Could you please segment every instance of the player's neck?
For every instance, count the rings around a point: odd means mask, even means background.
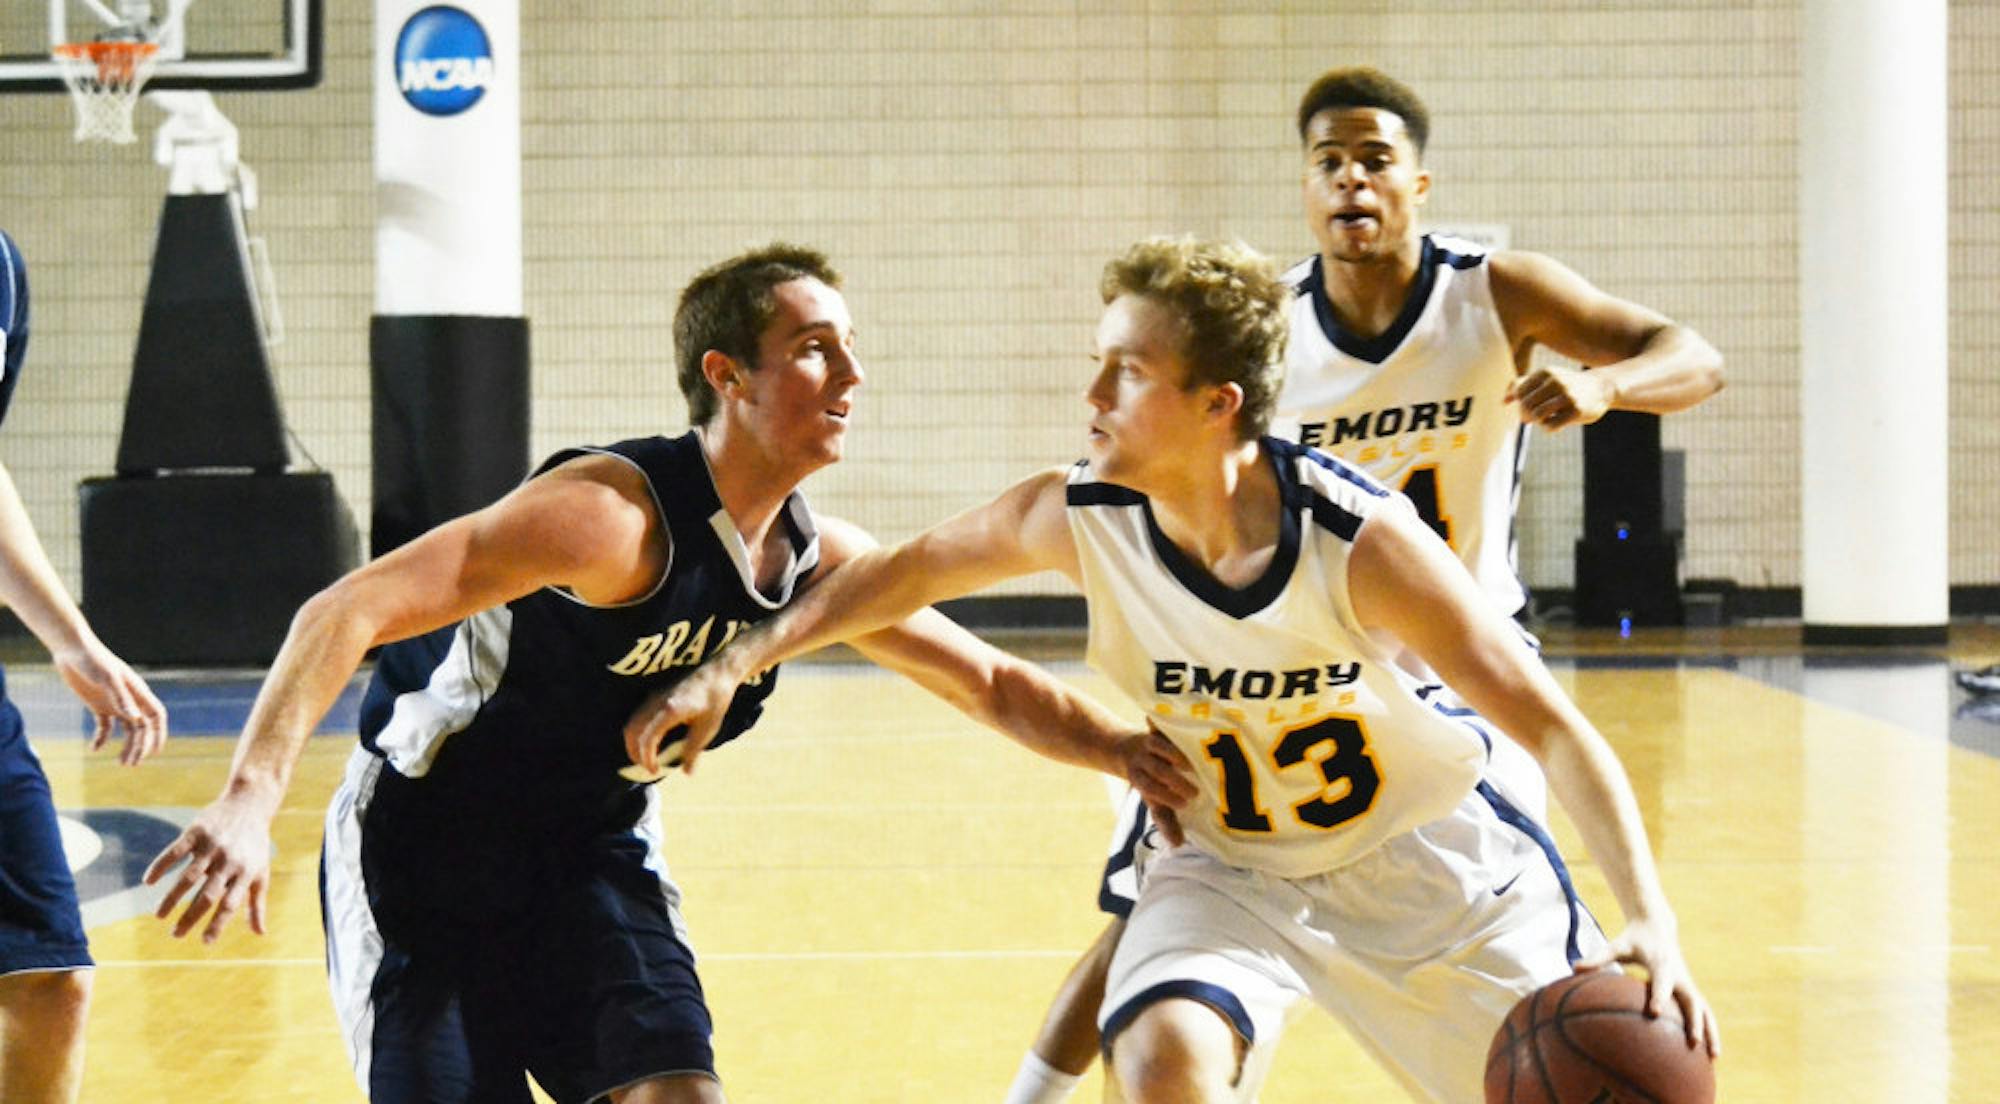
[[[743,434],[730,432],[726,419],[721,418],[697,431],[721,504],[753,556],[762,548],[782,507],[794,489],[815,466],[800,470],[800,463],[773,455],[758,447]]]
[[[1173,484],[1147,492],[1161,533],[1187,556],[1227,586],[1241,587],[1260,577],[1274,552],[1280,529],[1280,504],[1276,480],[1256,441],[1242,443],[1209,464],[1185,467]]]
[[[1323,285],[1327,303],[1342,328],[1359,339],[1373,339],[1388,331],[1399,318],[1417,283],[1423,250],[1421,236],[1413,231],[1397,248],[1359,259],[1345,260],[1322,254]]]

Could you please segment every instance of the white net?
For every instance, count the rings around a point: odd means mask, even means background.
[[[52,52],[78,111],[74,140],[128,144],[136,140],[132,124],[135,103],[158,58],[159,45],[149,42],[108,41],[57,45]]]

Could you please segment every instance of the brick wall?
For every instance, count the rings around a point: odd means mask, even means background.
[[[699,267],[750,244],[783,237],[825,247],[845,271],[870,379],[848,461],[808,484],[815,502],[894,540],[1078,451],[1097,270],[1109,255],[1147,232],[1234,234],[1289,261],[1312,246],[1298,213],[1294,98],[1324,67],[1374,63],[1411,82],[1432,105],[1433,220],[1507,224],[1515,247],[1551,252],[1605,288],[1694,325],[1727,355],[1730,388],[1704,408],[1668,421],[1667,444],[1689,451],[1687,576],[1728,576],[1753,587],[1799,583],[1796,148],[1799,6],[1779,0],[1302,3],[817,2],[661,5],[650,0],[598,0],[588,5],[524,5],[525,290],[533,337],[535,451],[682,426],[669,355],[673,296]],[[76,147],[64,98],[0,97],[8,148],[0,176],[0,215],[35,265],[35,351],[0,446],[65,577],[76,582],[75,481],[110,470],[163,179],[146,148]],[[290,338],[274,352],[278,387],[299,441],[331,470],[364,522],[368,506],[367,324],[374,294],[368,4],[329,4],[325,84],[310,92],[219,96],[265,191],[250,228],[268,240]],[[2000,283],[2000,224],[1990,164],[2000,149],[2000,6],[1958,0],[1953,11],[1953,582],[2000,583]],[[1580,511],[1579,436],[1536,436],[1522,503],[1522,572],[1532,585],[1568,586]],[[1037,578],[1012,593],[1064,590]],[[141,105],[143,133],[162,116]]]

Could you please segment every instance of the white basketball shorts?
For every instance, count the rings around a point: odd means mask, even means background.
[[[1604,947],[1604,935],[1575,894],[1554,843],[1540,823],[1517,809],[1491,783],[1481,783],[1451,815],[1400,836],[1341,869],[1304,879],[1288,879],[1225,864],[1189,846],[1153,856],[1110,970],[1100,1022],[1108,1054],[1115,1050],[1118,1033],[1149,1005],[1170,998],[1192,999],[1215,1009],[1247,1044],[1238,1099],[1254,1101],[1291,1007],[1307,998],[1334,1015],[1418,1099],[1459,1104],[1481,1104],[1485,1059],[1492,1037],[1518,998],[1571,972],[1571,963]]]

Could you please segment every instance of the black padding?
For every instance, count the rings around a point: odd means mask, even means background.
[[[492,503],[524,479],[529,467],[529,405],[528,330],[525,318],[423,314],[419,316],[376,316],[371,322],[370,349],[372,384],[372,482],[371,553],[379,557],[442,522]]]
[[[288,453],[248,269],[247,254],[234,195],[168,195],[163,208],[142,317],[115,468],[120,475],[141,475],[172,470],[231,468],[276,473],[287,467]]]
[[[304,601],[358,563],[359,543],[353,520],[327,473],[195,474],[85,480],[80,486],[84,612],[101,638],[127,661],[145,664],[265,665],[275,656],[295,612]]]

